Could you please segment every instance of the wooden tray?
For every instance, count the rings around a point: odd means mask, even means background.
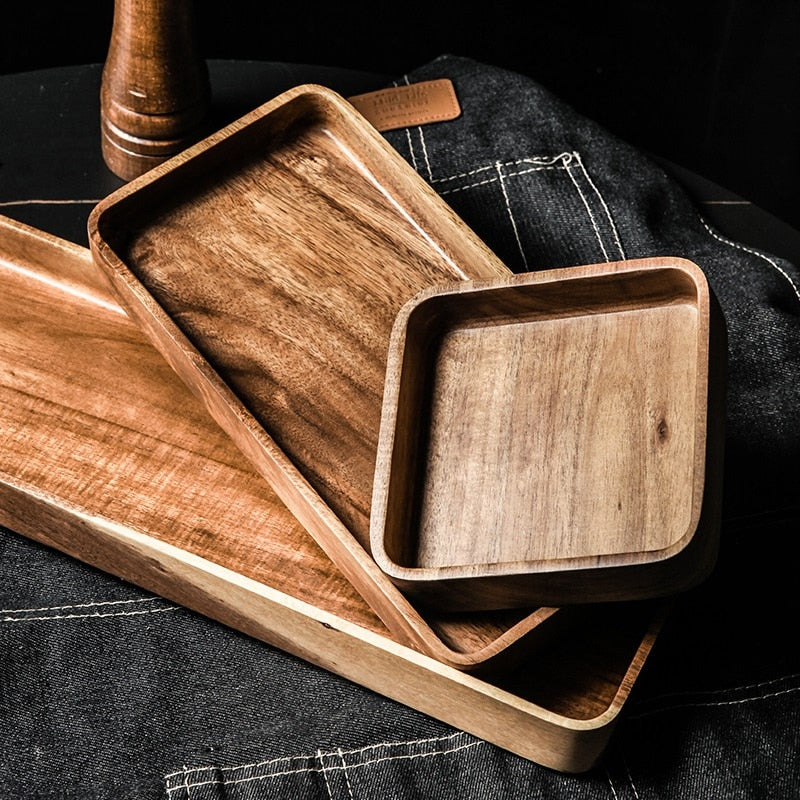
[[[571,773],[587,769],[599,759],[654,641],[659,614],[646,603],[574,610],[569,625],[519,667],[482,679],[404,646],[385,626],[259,476],[243,465],[241,455],[108,293],[86,250],[0,217],[0,523],[292,653],[538,763]],[[450,651],[450,661],[480,660],[505,637],[518,638],[513,625],[486,622],[470,626],[463,617],[442,615],[431,623],[444,638],[472,642],[472,650]]]
[[[584,266],[426,290],[406,304],[398,316],[391,340],[372,511],[372,553],[378,563],[405,591],[436,607],[467,609],[643,599],[686,590],[703,580],[714,566],[718,549],[722,452],[724,325],[701,269],[684,259],[663,258]]]
[[[125,307],[213,416],[392,631],[419,651],[434,655],[438,647],[424,621],[369,556],[369,518],[389,338],[396,313],[417,291],[437,283],[510,275],[509,271],[361,116],[337,94],[318,86],[300,86],[283,94],[227,128],[112,194],[95,208],[88,222],[92,252]],[[453,650],[464,650],[472,645],[453,639]]]

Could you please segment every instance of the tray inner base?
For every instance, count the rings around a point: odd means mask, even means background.
[[[525,563],[531,565],[631,552],[654,552],[668,547],[684,536],[691,521],[694,472],[698,315],[693,291],[679,277],[663,286],[657,292],[650,277],[638,283],[613,276],[573,291],[535,284],[482,293],[478,301],[470,294],[433,297],[410,317],[403,376],[425,375],[423,380],[409,377],[401,403],[407,404],[406,415],[421,422],[405,429],[419,431],[419,442],[408,450],[417,457],[412,496],[403,498],[414,510],[409,536],[389,538],[392,556],[405,566],[424,568]]]

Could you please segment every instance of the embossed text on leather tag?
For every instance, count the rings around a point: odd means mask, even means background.
[[[450,120],[460,116],[461,110],[451,79],[436,79],[367,93],[349,97],[349,101],[379,132],[405,127]]]

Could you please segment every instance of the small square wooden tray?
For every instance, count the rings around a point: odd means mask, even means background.
[[[567,613],[569,621],[550,636],[522,637],[509,618],[442,615],[427,618],[444,640],[458,641],[461,651],[439,645],[445,661],[419,654],[389,631],[258,474],[246,467],[240,453],[110,295],[87,250],[0,217],[0,524],[60,550],[536,762],[568,773],[586,770],[600,758],[654,642],[659,624],[658,610],[646,604],[576,609]],[[540,643],[522,665],[480,678],[459,668],[500,651],[509,641]]]
[[[359,114],[336,93],[319,86],[299,86],[105,198],[93,211],[88,225],[93,256],[128,312],[266,480],[392,631],[422,652],[452,661],[455,653],[466,669],[482,665],[460,655],[475,650],[472,633],[454,631],[446,654],[426,621],[376,565],[369,553],[369,518],[389,338],[397,310],[419,290],[437,283],[505,276],[511,273]],[[521,635],[553,615],[553,609],[537,609],[515,631]],[[514,633],[481,654],[487,660],[511,643]]]
[[[391,341],[372,510],[372,553],[381,567],[407,592],[438,608],[481,608],[639,599],[670,594],[694,586],[712,570],[717,554],[721,457],[723,324],[702,271],[683,259],[646,259],[557,270],[423,291],[399,313]]]

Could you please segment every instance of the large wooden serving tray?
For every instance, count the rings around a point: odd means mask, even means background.
[[[686,259],[661,257],[581,266],[427,289],[408,302],[397,316],[390,345],[371,520],[373,558],[406,591],[440,608],[489,608],[644,599],[684,591],[702,581],[715,565],[719,535],[725,345],[724,322],[701,269]]]
[[[405,646],[385,626],[209,416],[110,295],[86,250],[0,217],[0,524],[47,544],[541,764],[572,773],[586,770],[599,759],[657,635],[659,611],[648,603],[590,607],[570,613],[570,623],[518,667],[481,678]],[[473,625],[467,637],[463,618],[443,616],[430,622],[444,639],[471,640],[473,650],[450,651],[449,661],[468,660],[515,629],[498,622]]]
[[[430,285],[512,274],[345,99],[323,87],[307,85],[294,88],[105,199],[91,212],[89,232],[93,255],[125,307],[195,394],[391,630],[421,652],[435,655],[440,647],[419,612],[378,568],[369,553],[369,519],[389,339],[396,313],[406,300]],[[472,646],[454,636],[452,648],[461,651]],[[529,629],[538,620],[530,617],[522,624]]]

